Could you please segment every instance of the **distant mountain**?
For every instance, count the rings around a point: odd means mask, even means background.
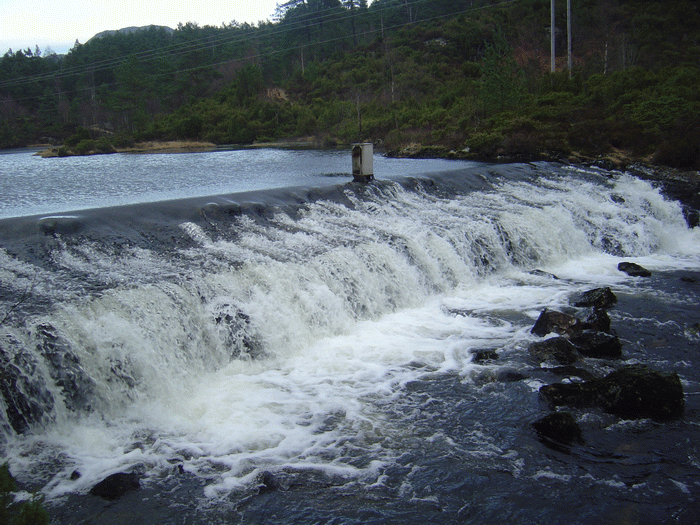
[[[168,33],[172,33],[175,31],[171,28],[166,26],[150,25],[147,26],[135,27],[136,26],[128,27],[116,30],[109,30],[103,31],[93,36],[88,42],[91,40],[115,35],[116,34],[128,34],[145,31],[153,29],[160,29],[164,30]]]

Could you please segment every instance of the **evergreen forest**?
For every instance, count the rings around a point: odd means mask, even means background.
[[[361,141],[375,142],[394,155],[472,158],[556,158],[581,159],[615,155],[685,169],[700,169],[700,2],[696,0],[570,0],[570,18],[566,0],[555,1],[555,72],[551,68],[551,1],[543,0],[373,0],[290,0],[279,5],[273,21],[252,25],[233,21],[220,27],[181,24],[175,29],[151,26],[132,31],[109,31],[73,46],[65,56],[38,49],[8,50],[0,59],[0,149],[51,143],[63,154],[107,153],[143,141],[201,141],[221,145],[244,145],[305,139],[329,147]]]

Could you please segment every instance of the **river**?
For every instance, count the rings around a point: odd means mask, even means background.
[[[413,523],[422,519],[435,523],[695,523],[700,511],[700,378],[697,304],[700,274],[700,231],[687,228],[679,203],[667,199],[651,184],[626,173],[547,163],[491,164],[375,158],[375,182],[353,183],[346,152],[264,150],[186,154],[118,155],[72,159],[37,159],[22,151],[0,155],[6,195],[0,215],[0,347],[3,367],[0,445],[12,473],[26,492],[39,491],[55,523]],[[551,411],[537,393],[541,386],[562,380],[553,367],[534,361],[528,351],[533,323],[544,308],[572,311],[571,300],[579,292],[608,285],[619,298],[609,315],[623,346],[622,360],[587,359],[578,366],[597,376],[633,362],[680,375],[686,398],[685,416],[669,422],[627,421],[593,409],[572,410],[586,442],[557,448],[541,441],[530,424]],[[108,474],[136,472],[141,486],[113,502],[88,494]],[[651,278],[630,277],[616,269],[620,261],[633,261],[652,271]]]

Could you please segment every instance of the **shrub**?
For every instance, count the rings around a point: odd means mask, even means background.
[[[79,127],[76,132],[65,140],[65,145],[70,148],[74,147],[82,141],[87,140],[91,138],[89,133],[87,129]]]
[[[95,141],[91,139],[86,139],[80,141],[73,149],[74,153],[78,155],[86,155],[91,152],[95,150]]]
[[[42,507],[43,498],[34,498],[31,501],[24,503],[19,512],[12,522],[13,525],[48,525],[50,521],[49,513]]]
[[[10,510],[13,500],[11,493],[17,491],[17,485],[9,470],[9,465],[6,463],[0,466],[0,524],[27,525],[47,525],[50,521],[50,517],[47,511],[42,507],[43,497],[35,497],[30,501],[23,503],[13,520]]]
[[[95,142],[95,150],[100,153],[111,153],[115,152],[115,149],[111,142],[109,138],[105,136],[103,136]]]
[[[126,148],[130,147],[134,145],[134,138],[124,135],[116,135],[112,137],[112,144],[117,148]]]
[[[496,155],[503,142],[504,138],[499,132],[476,132],[468,137],[466,144],[472,153],[480,156],[491,157]]]

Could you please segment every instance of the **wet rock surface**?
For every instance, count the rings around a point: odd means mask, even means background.
[[[90,490],[90,494],[110,501],[117,500],[129,492],[140,489],[140,482],[138,474],[134,473],[116,473],[109,476],[97,484]]]
[[[681,417],[684,411],[684,396],[680,380],[677,374],[664,374],[642,365],[624,367],[607,375],[603,378],[584,382],[567,384],[559,383],[545,386],[540,389],[540,394],[554,407],[564,406],[579,407],[598,407],[611,414],[626,419],[650,418],[656,421],[665,421]]]
[[[556,442],[569,445],[575,443],[583,443],[583,437],[581,429],[572,414],[568,412],[553,412],[534,422],[533,427],[541,437],[552,440]]]
[[[617,265],[618,270],[625,273],[630,276],[635,277],[651,277],[651,272],[647,269],[635,263],[631,262],[622,262]]]

